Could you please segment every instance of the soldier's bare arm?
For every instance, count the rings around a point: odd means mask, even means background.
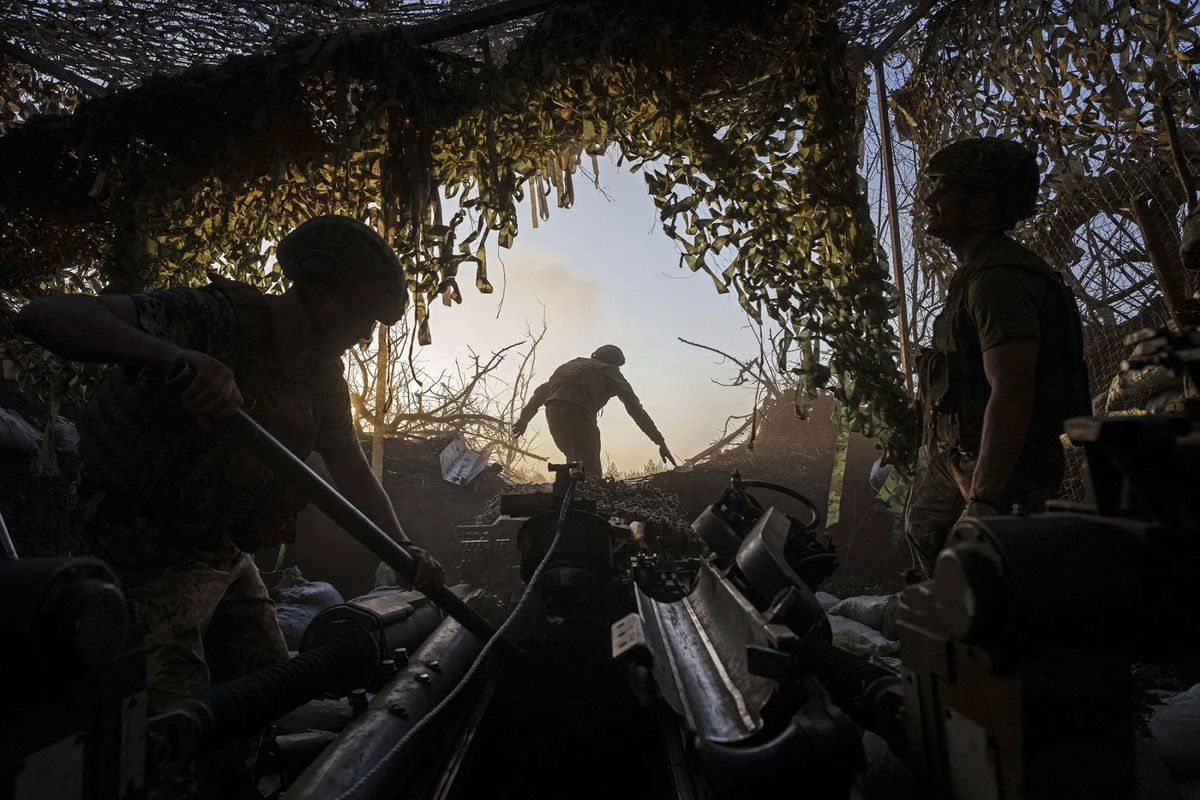
[[[41,298],[30,302],[19,312],[14,323],[15,330],[63,358],[79,361],[128,364],[166,370],[182,363],[190,366],[195,377],[180,395],[184,409],[199,416],[219,418],[231,415],[242,405],[243,400],[232,371],[222,362],[203,353],[181,347],[173,342],[147,334],[138,326],[136,309],[131,297],[124,295],[89,296],[85,295],[61,295]]]
[[[999,502],[1024,448],[1032,416],[1036,389],[1036,377],[1039,343],[1036,339],[1016,339],[995,346],[983,352],[984,373],[992,390],[985,410],[979,455],[970,487],[969,497],[986,498],[990,503],[969,503],[964,513],[971,515],[985,515],[1008,510],[988,507]]]
[[[182,349],[174,343],[148,335],[138,327],[133,299],[123,294],[97,297],[83,295],[60,295],[41,298],[29,302],[17,315],[14,325],[16,331],[60,356],[71,360],[107,363],[124,363],[163,368],[171,366]]]
[[[336,455],[322,455],[337,487],[344,497],[393,539],[404,546],[414,557],[417,566],[414,587],[427,594],[444,585],[444,569],[428,552],[414,544],[404,532],[389,498],[372,471],[360,447],[340,449]]]

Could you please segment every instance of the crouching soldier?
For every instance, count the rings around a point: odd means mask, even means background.
[[[278,259],[292,286],[280,295],[266,295],[245,284],[218,278],[203,288],[174,288],[140,295],[54,296],[32,301],[17,315],[16,330],[64,358],[117,364],[96,391],[80,422],[83,465],[79,517],[96,552],[115,568],[146,632],[149,704],[158,710],[213,682],[225,681],[288,656],[271,601],[251,557],[254,550],[290,540],[297,512],[307,503],[239,442],[226,427],[211,423],[242,408],[301,459],[318,451],[342,494],[415,556],[417,588],[430,592],[443,584],[441,565],[406,538],[387,495],[369,468],[354,431],[341,354],[369,335],[375,322],[395,323],[405,311],[407,295],[401,266],[392,248],[369,227],[351,218],[327,215],[304,223],[279,242]],[[194,374],[177,399],[164,382],[164,373],[185,365]],[[247,784],[209,786],[206,795],[235,797]]]

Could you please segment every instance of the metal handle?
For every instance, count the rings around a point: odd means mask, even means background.
[[[249,447],[277,473],[290,482],[320,510],[368,549],[404,577],[411,581],[416,575],[416,563],[411,554],[382,530],[244,411],[239,409],[233,416],[221,422],[232,426],[244,436]],[[485,642],[495,634],[495,628],[449,589],[444,586],[426,596],[469,631]],[[192,371],[190,365],[175,366],[164,378],[169,386],[182,388],[190,382]]]

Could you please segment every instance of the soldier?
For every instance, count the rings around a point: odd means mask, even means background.
[[[140,295],[54,296],[27,303],[16,319],[17,331],[67,359],[118,364],[100,385],[80,421],[82,468],[79,517],[98,553],[116,569],[146,631],[149,703],[156,708],[187,697],[210,681],[223,681],[288,656],[272,603],[252,559],[254,550],[291,539],[296,513],[307,503],[222,427],[211,423],[242,408],[302,459],[316,449],[342,493],[394,539],[409,548],[418,564],[415,586],[428,592],[443,584],[441,565],[406,538],[386,494],[364,458],[353,425],[340,354],[369,335],[376,320],[390,325],[402,316],[408,299],[401,266],[393,250],[369,227],[348,217],[325,216],[303,223],[280,242],[277,257],[292,286],[280,295],[266,295],[245,284],[216,277],[203,288],[174,288]],[[164,382],[164,373],[183,364],[194,374],[177,399]]]
[[[932,185],[924,201],[929,213],[927,232],[947,243],[961,264],[949,281],[945,307],[934,323],[932,346],[920,363],[920,405],[923,434],[917,473],[906,511],[906,531],[921,567],[927,573],[958,517],[1008,514],[1016,504],[1031,512],[1058,492],[1065,464],[1060,439],[1064,418],[1091,414],[1080,319],[1074,298],[1059,274],[1034,253],[1007,235],[1017,222],[1034,214],[1040,176],[1034,155],[1020,144],[997,138],[973,138],[952,143],[933,154],[924,172]]]
[[[657,445],[663,462],[676,463],[662,436],[619,368],[626,362],[623,353],[617,346],[609,344],[599,348],[588,358],[576,358],[558,367],[547,381],[535,390],[513,427],[514,436],[523,436],[529,422],[541,406],[545,404],[547,424],[555,444],[569,461],[577,461],[583,464],[585,476],[595,479],[602,477],[600,433],[597,424],[597,415],[610,398],[617,396],[640,429]]]

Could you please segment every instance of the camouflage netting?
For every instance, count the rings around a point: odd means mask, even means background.
[[[0,442],[0,512],[20,557],[45,557],[82,552],[82,544],[72,526],[70,517],[75,495],[74,483],[78,470],[78,459],[74,453],[57,453],[52,447],[49,452],[40,454],[5,447]],[[0,380],[0,408],[19,416],[37,430],[45,430],[47,421],[53,418],[49,408],[30,401],[11,382]],[[59,408],[59,414],[72,414],[76,408]]]
[[[22,301],[49,291],[123,290],[202,281],[210,269],[278,288],[270,247],[282,232],[310,214],[335,211],[367,217],[385,227],[408,269],[419,341],[429,341],[434,302],[462,302],[460,267],[487,293],[489,254],[510,244],[524,218],[535,226],[552,204],[567,207],[602,153],[615,151],[642,174],[686,268],[706,272],[751,315],[781,327],[780,355],[804,397],[826,388],[842,400],[841,413],[903,465],[912,453],[910,404],[897,373],[893,321],[900,299],[909,313],[902,339],[914,347],[926,343],[953,260],[924,234],[917,165],[942,143],[975,132],[1013,136],[1037,147],[1045,175],[1042,213],[1018,232],[1071,278],[1084,312],[1095,395],[1107,390],[1128,330],[1166,318],[1168,293],[1181,319],[1195,312],[1188,285],[1165,291],[1147,256],[1146,228],[1164,241],[1168,262],[1183,201],[1160,119],[1164,98],[1172,101],[1180,132],[1179,158],[1194,171],[1200,162],[1197,1],[1001,0],[921,3],[850,0],[810,3],[565,3],[502,25],[453,26],[463,12],[489,13],[510,4],[455,0],[435,4],[386,0],[254,3],[230,15],[218,4],[148,0],[48,3],[24,0],[3,18],[0,80],[7,88],[0,158],[7,179],[0,188],[0,324]],[[865,68],[882,57],[895,130],[905,288],[902,299],[892,290],[876,231],[885,209],[879,139]],[[8,339],[0,355],[29,391],[82,394],[92,376],[48,362],[26,345]],[[918,4],[926,12],[911,31],[874,51]]]
[[[881,259],[858,170],[863,81],[855,53],[904,13],[908,3],[644,2],[556,4],[517,37],[477,36],[467,47],[427,47],[427,29],[404,24],[409,4],[343,2],[288,22],[288,4],[259,4],[245,19],[231,22],[198,6],[128,1],[109,5],[67,3],[69,23],[32,2],[6,30],[16,44],[120,90],[81,101],[72,115],[30,116],[70,107],[71,86],[54,96],[9,49],[0,64],[15,96],[11,129],[0,140],[0,162],[9,178],[0,187],[0,295],[8,309],[47,290],[118,291],[201,282],[210,268],[273,289],[281,284],[270,250],[281,234],[312,214],[336,212],[369,219],[385,230],[409,274],[418,341],[429,342],[433,301],[462,302],[459,268],[470,268],[478,291],[491,292],[486,266],[493,246],[509,247],[523,218],[535,225],[553,203],[569,207],[581,177],[595,177],[596,156],[615,150],[634,169],[640,169],[684,267],[709,274],[717,291],[730,293],[753,319],[770,319],[786,332],[778,353],[795,375],[801,397],[825,388],[843,399],[842,415],[905,463],[911,450],[911,415],[897,376],[894,338],[888,326],[896,300]],[[37,355],[13,343],[7,354],[26,377]]]

